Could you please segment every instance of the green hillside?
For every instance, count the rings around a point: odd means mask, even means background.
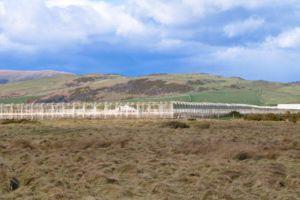
[[[180,101],[203,102],[238,103],[242,103],[260,105],[272,105],[280,103],[300,103],[300,84],[294,84],[260,81],[249,81],[234,77],[228,78],[206,74],[161,74],[138,77],[127,77],[116,75],[104,75],[94,74],[84,76],[64,75],[48,78],[10,83],[0,85],[0,103],[4,103],[53,102],[93,101]]]
[[[224,103],[242,103],[246,104],[263,105],[264,103],[258,91],[248,90],[250,91],[242,90],[225,90],[221,91],[209,91],[205,92],[188,94],[175,96],[168,96],[152,98],[139,98],[129,100],[131,101],[166,101],[170,100],[177,101],[198,102],[203,102]]]

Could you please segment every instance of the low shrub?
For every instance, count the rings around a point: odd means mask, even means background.
[[[270,113],[262,115],[263,122],[264,121],[283,121],[285,120],[283,116],[279,114]]]
[[[287,118],[288,121],[290,122],[297,123],[298,120],[296,116],[295,115],[291,115],[293,116]],[[300,118],[299,117],[299,119],[300,119]]]
[[[285,117],[287,121],[295,123],[299,120],[300,120],[300,113],[294,114],[290,114],[292,113],[288,112],[283,116]]]
[[[35,120],[21,119],[8,119],[6,120],[2,120],[0,123],[4,125],[7,124],[36,124],[39,122]]]
[[[217,119],[222,118],[232,118],[239,119],[243,117],[243,114],[239,113],[241,112],[236,111],[232,111],[229,113],[220,115],[216,115],[213,117]]]
[[[241,161],[249,159],[253,158],[252,157],[252,155],[250,153],[246,152],[242,152],[244,151],[240,152],[235,155],[234,156],[233,158],[237,160]]]
[[[227,115],[234,118],[241,118],[243,116],[240,112],[234,111],[231,112]]]
[[[182,128],[187,128],[191,127],[187,124],[183,122],[177,121],[171,121],[163,123],[163,125],[161,126],[175,129]]]
[[[298,121],[300,121],[300,115],[299,113],[295,114],[290,114],[292,113],[288,112],[284,114],[276,114],[272,113],[262,114],[248,114],[243,116],[243,117],[245,120],[256,121],[289,121],[295,123]]]
[[[258,114],[250,114],[246,115],[243,117],[245,120],[254,121],[262,121],[262,116]]]

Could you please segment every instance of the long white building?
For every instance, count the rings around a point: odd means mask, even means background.
[[[300,104],[278,104],[277,108],[278,106],[278,109],[287,109],[300,110]]]

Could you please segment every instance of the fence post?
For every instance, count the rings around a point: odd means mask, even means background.
[[[65,114],[65,103],[60,104],[62,105],[62,109],[61,118],[64,118]]]
[[[150,115],[151,111],[151,104],[148,102],[147,104],[148,112],[147,116],[149,117],[151,114]]]
[[[4,119],[4,111],[3,104],[1,104],[1,119]]]
[[[97,111],[96,103],[94,103],[93,106],[93,117],[95,120]]]
[[[106,120],[107,116],[107,102],[104,102],[104,117]]]
[[[41,107],[41,118],[43,121],[44,117],[44,104],[42,102]]]
[[[129,113],[128,113],[130,108],[130,104],[127,102],[124,107],[126,108],[125,111],[125,115],[127,119],[129,117]]]
[[[176,103],[175,102],[171,102],[170,105],[170,113],[171,113],[170,117],[173,118],[174,118],[174,107]]]
[[[33,103],[31,103],[30,106],[30,113],[31,119],[32,121],[34,117],[33,116]]]
[[[75,103],[73,101],[72,106],[72,116],[74,120],[75,118]]]
[[[163,107],[162,102],[159,102],[159,106],[158,104],[159,108],[159,117],[161,118],[163,115]]]
[[[136,117],[139,118],[140,116],[140,107],[138,101],[136,104]]]
[[[85,118],[85,116],[86,106],[84,102],[82,105],[82,117]]]
[[[0,119],[3,119],[3,104],[0,104]]]
[[[51,113],[52,119],[54,119],[54,115],[55,111],[54,108],[54,104],[52,102],[51,107]]]
[[[21,119],[25,118],[24,117],[24,104],[21,104]],[[25,112],[26,114],[26,111]]]

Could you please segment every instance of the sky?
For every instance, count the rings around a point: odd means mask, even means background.
[[[0,0],[0,69],[35,70],[50,69],[71,72],[79,74],[96,73],[116,73],[131,76],[158,73],[208,73],[226,76],[237,76],[253,80],[264,80],[288,82],[300,81],[300,0],[131,0]]]

